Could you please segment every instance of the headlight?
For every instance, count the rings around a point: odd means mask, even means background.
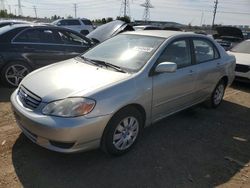
[[[83,98],[66,98],[66,99],[55,101],[48,104],[43,108],[42,113],[46,115],[58,116],[63,117],[73,117],[85,115],[91,112],[93,109],[95,105],[95,101],[91,99]]]

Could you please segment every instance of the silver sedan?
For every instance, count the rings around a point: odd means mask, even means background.
[[[26,136],[35,143],[54,151],[63,152],[76,152],[100,147],[105,151],[114,155],[120,155],[131,149],[140,137],[144,127],[152,124],[172,114],[205,101],[209,105],[215,108],[221,103],[225,89],[234,80],[235,58],[227,54],[221,46],[208,37],[196,34],[172,31],[137,31],[124,33],[105,41],[78,57],[54,64],[35,71],[25,77],[11,97],[14,112],[18,125]]]

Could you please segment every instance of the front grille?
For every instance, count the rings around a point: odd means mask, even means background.
[[[42,99],[38,96],[30,91],[22,85],[21,85],[18,91],[18,95],[19,99],[23,105],[27,108],[32,109],[34,109],[38,107]]]
[[[238,72],[246,73],[246,72],[250,71],[250,66],[246,65],[236,64],[236,66],[235,71]]]

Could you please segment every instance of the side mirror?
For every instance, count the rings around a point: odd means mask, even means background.
[[[163,62],[159,64],[158,64],[155,69],[155,72],[160,73],[169,72],[167,73],[175,72],[177,68],[177,64],[172,62]]]

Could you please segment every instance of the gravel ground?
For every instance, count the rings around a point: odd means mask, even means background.
[[[62,154],[46,150],[30,142],[20,131],[17,127],[12,114],[9,99],[12,89],[0,88],[0,187],[4,188],[11,187],[87,187],[165,187],[231,187],[250,187],[250,85],[237,83],[234,83],[232,87],[228,88],[224,97],[224,101],[218,109],[208,109],[201,106],[197,106],[169,117],[146,129],[141,140],[132,151],[123,156],[114,158],[106,155],[98,150],[83,153],[71,154]]]

